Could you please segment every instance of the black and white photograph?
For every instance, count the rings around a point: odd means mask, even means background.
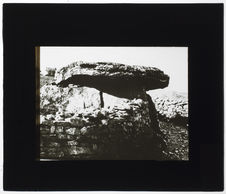
[[[38,56],[40,73],[38,78],[40,83],[38,88],[40,100],[37,124],[40,130],[40,161],[63,160],[155,160],[159,161],[166,160],[177,160],[188,161],[189,157],[188,94],[188,47],[81,47],[50,47],[40,46]]]
[[[109,192],[144,192],[224,191],[224,185],[224,54],[224,3],[218,3],[104,3],[45,3],[41,4],[19,3],[3,3],[3,30],[3,98],[3,187],[4,191],[85,192]]]

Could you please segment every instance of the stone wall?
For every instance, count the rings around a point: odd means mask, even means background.
[[[103,92],[104,107],[101,107],[100,92],[93,88],[73,86],[65,88],[60,88],[53,85],[45,85],[41,90],[41,112],[40,135],[40,158],[66,159],[161,159],[162,156],[157,144],[152,140],[154,129],[154,123],[151,119],[149,109],[149,102],[144,99],[135,99],[131,100],[115,97]]]

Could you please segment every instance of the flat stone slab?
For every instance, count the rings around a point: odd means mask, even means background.
[[[146,90],[145,91],[167,87],[169,83],[169,76],[162,71],[157,68],[153,67],[137,66],[132,66],[116,63],[108,63],[102,62],[94,63],[76,62],[69,65],[58,70],[55,77],[57,86],[66,87],[70,84],[91,87],[95,88],[101,91],[115,95],[115,96],[132,98],[142,91]],[[117,93],[119,90],[119,94]]]

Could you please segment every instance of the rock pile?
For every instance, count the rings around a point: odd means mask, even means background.
[[[155,103],[156,109],[158,113],[158,117],[160,120],[164,120],[169,121],[180,123],[185,125],[188,124],[188,101],[187,94],[180,93],[174,92],[169,92],[165,93],[160,94],[162,95],[156,94],[152,95],[153,102]]]
[[[162,159],[162,155],[161,149],[164,143],[160,141],[156,142],[156,137],[159,130],[155,107],[150,96],[147,95],[146,91],[151,89],[168,87],[169,77],[156,68],[134,66],[134,67],[121,64],[109,63],[89,63],[77,62],[61,69],[56,73],[55,77],[56,83],[44,85],[40,91],[40,96],[41,100],[40,105],[40,136],[41,134],[40,143],[41,147],[40,152],[40,158],[47,158],[104,159]]]

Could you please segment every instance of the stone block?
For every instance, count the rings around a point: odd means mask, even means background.
[[[75,135],[76,129],[77,128],[70,128],[66,130],[66,133],[70,135]]]
[[[78,145],[78,142],[74,140],[70,141],[69,141],[66,143],[70,146],[73,146]]]
[[[55,131],[55,126],[51,126],[50,131],[50,133],[54,133]]]
[[[62,126],[57,126],[56,128],[56,132],[59,133],[63,133],[64,131],[64,127]]]
[[[50,142],[48,146],[51,147],[60,147],[60,143],[56,142]]]
[[[61,133],[57,135],[58,139],[62,140],[67,139],[67,135],[65,134],[61,134]]]

